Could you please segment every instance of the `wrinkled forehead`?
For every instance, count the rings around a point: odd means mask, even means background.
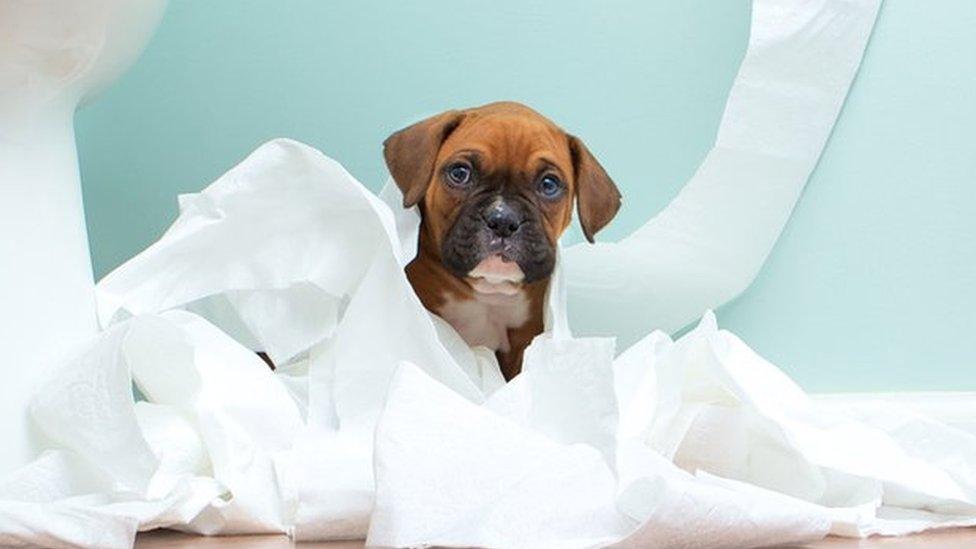
[[[488,173],[504,170],[516,170],[530,177],[547,168],[554,168],[561,172],[562,177],[568,181],[572,176],[572,163],[567,135],[547,119],[533,113],[497,114],[484,115],[476,112],[466,116],[443,144],[439,156],[439,161],[443,162],[461,156],[474,158],[478,170]]]

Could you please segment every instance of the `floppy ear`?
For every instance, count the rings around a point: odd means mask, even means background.
[[[463,116],[460,111],[452,110],[426,119],[396,132],[389,136],[384,142],[384,157],[390,173],[403,194],[403,202],[405,209],[414,206],[423,198],[432,175],[435,159],[442,143],[459,124]]]
[[[585,237],[589,242],[594,243],[594,235],[611,221],[620,207],[621,203],[621,196],[615,184],[582,142],[574,136],[568,136],[570,149],[575,171],[576,181],[576,188],[577,210]]]

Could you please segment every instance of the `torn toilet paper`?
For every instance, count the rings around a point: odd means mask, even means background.
[[[505,385],[490,351],[466,347],[450,326],[425,311],[402,272],[418,215],[377,199],[330,158],[293,140],[267,143],[201,193],[181,199],[181,217],[160,241],[103,280],[97,294],[105,331],[55,376],[35,398],[31,415],[56,448],[0,486],[0,541],[70,546],[127,546],[136,530],[167,526],[200,533],[289,532],[298,539],[366,538],[374,546],[595,547],[599,546],[736,547],[803,541],[833,533],[841,535],[897,534],[937,527],[976,524],[976,437],[947,429],[922,446],[910,434],[928,426],[922,419],[859,411],[860,421],[817,408],[790,379],[706,315],[697,328],[676,341],[656,330],[616,357],[613,338],[573,338],[567,331],[558,269],[548,298],[547,331],[527,349],[523,373]],[[283,333],[276,355],[282,366],[274,373],[254,354]],[[382,195],[394,205],[400,199],[392,185]],[[132,382],[146,400],[133,398]]]

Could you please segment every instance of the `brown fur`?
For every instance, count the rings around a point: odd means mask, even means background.
[[[419,205],[422,217],[417,257],[406,267],[407,276],[424,305],[432,312],[440,313],[447,296],[457,300],[475,299],[475,292],[465,279],[457,277],[443,266],[440,255],[442,241],[456,219],[464,196],[440,182],[440,169],[462,154],[477,153],[484,171],[506,170],[510,173],[535,174],[545,165],[558,172],[567,189],[564,199],[553,202],[541,201],[537,203],[546,235],[553,246],[571,222],[574,197],[585,235],[591,243],[595,234],[612,219],[620,204],[620,195],[610,178],[580,140],[566,133],[543,116],[519,103],[503,102],[461,111],[448,111],[395,133],[384,142],[384,155],[392,175],[403,193],[405,207]],[[508,330],[510,350],[497,354],[504,377],[510,379],[519,373],[524,350],[543,329],[543,307],[549,279],[524,284],[520,290],[529,303],[529,318],[524,324]]]

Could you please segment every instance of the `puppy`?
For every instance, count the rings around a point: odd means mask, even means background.
[[[405,269],[410,282],[425,307],[451,324],[470,346],[482,345],[494,350],[506,381],[520,373],[523,351],[542,330],[544,300],[555,264],[557,240],[571,222],[574,200],[585,237],[590,241],[614,217],[622,201],[617,187],[582,142],[530,108],[517,103],[502,102],[465,110],[453,110],[434,116],[392,134],[384,143],[384,156],[390,173],[403,194],[404,208],[418,205],[422,217],[417,256]]]

